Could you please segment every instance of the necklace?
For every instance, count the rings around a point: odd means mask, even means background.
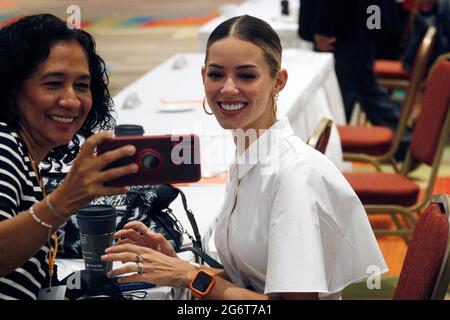
[[[49,247],[48,255],[49,267],[48,273],[49,277],[49,288],[51,288],[52,278],[54,271],[54,267],[57,253],[58,249],[58,236],[56,231],[53,234],[54,244],[54,248],[49,240],[47,243]],[[39,170],[30,152],[28,152],[28,156],[31,162],[32,167],[37,179],[43,195],[45,198],[47,195],[44,187],[43,180],[39,172]],[[52,229],[49,229],[47,238],[50,240],[52,231]]]

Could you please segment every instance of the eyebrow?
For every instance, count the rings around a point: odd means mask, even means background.
[[[257,66],[249,64],[245,64],[247,65],[240,65],[236,67],[237,70],[244,69],[257,69]],[[224,69],[224,67],[220,65],[213,63],[212,63],[208,65],[208,67],[212,67],[222,69]]]
[[[62,72],[50,72],[41,77],[40,80],[46,80],[46,79],[55,77],[58,78],[64,77],[64,73]],[[84,74],[79,77],[80,80],[90,80],[91,78],[91,76],[87,74]]]

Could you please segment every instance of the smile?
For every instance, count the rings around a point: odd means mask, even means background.
[[[73,122],[75,118],[71,117],[66,117],[53,115],[48,117],[50,117],[50,119],[51,119],[58,122],[65,123],[71,123]]]
[[[248,105],[248,103],[231,103],[219,102],[219,106],[223,109],[227,111],[236,111],[242,109]]]

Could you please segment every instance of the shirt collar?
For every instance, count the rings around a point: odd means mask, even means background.
[[[274,123],[271,127],[258,137],[258,139],[251,144],[247,150],[235,159],[234,165],[236,165],[238,170],[239,180],[243,177],[258,163],[263,162],[271,156],[275,155],[281,141],[295,134],[287,118],[283,118]]]

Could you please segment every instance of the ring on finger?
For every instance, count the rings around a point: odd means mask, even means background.
[[[137,265],[138,270],[136,271],[140,274],[143,274],[144,272],[144,264],[142,262],[138,262]]]

